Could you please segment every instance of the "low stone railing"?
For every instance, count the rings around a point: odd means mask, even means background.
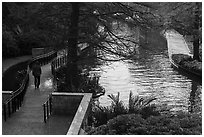
[[[89,113],[91,110],[92,93],[79,93],[61,92],[54,92],[50,95],[52,103],[51,101],[52,110],[51,114],[54,115],[64,115],[68,117],[74,117],[69,128],[67,132],[67,135],[71,135],[86,134],[83,132],[86,127],[88,124],[88,117]],[[69,126],[68,124],[67,126]]]
[[[73,135],[86,134],[85,131],[85,129],[88,125],[88,116],[92,106],[91,107],[92,102],[91,104],[92,98],[92,93],[75,93],[78,94],[82,94],[83,96],[83,97],[80,103],[76,113],[69,129],[67,133],[67,135]]]
[[[77,93],[65,92],[67,93],[61,92],[54,92],[51,94],[52,98],[51,96],[52,103],[51,101],[52,110],[51,114],[60,113],[66,114],[68,115],[70,114],[75,115],[73,120],[71,124],[67,133],[67,135],[74,135],[85,134],[84,130],[88,124],[88,115],[91,109],[91,105],[92,93]],[[57,69],[66,65],[68,61],[67,56],[67,54],[66,53],[65,55],[58,57],[52,61],[51,66],[52,73],[54,77],[54,81],[56,82],[56,73]],[[45,114],[47,113],[45,112],[44,112]]]

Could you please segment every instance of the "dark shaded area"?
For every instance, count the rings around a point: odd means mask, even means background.
[[[165,37],[164,37],[160,34],[161,30],[149,30],[141,29],[140,43],[141,45],[140,47],[144,49],[156,51],[163,51],[166,47],[167,49],[167,42]]]
[[[7,70],[4,73],[2,79],[2,90],[5,91],[14,91],[18,89],[22,83],[22,81],[26,75],[27,73],[27,66],[29,62],[30,61],[24,61],[26,62],[22,62],[15,65],[11,67]]]
[[[173,54],[172,57],[173,61],[180,66],[179,68],[188,72],[196,75],[201,78],[202,78],[202,62],[196,61],[198,60],[195,60],[189,56],[188,55],[180,54]]]
[[[70,96],[59,95],[57,96],[52,96],[52,105],[53,103],[52,110],[53,108],[52,114],[55,115],[70,116],[74,116],[76,113],[81,101],[83,97],[83,96],[74,95]]]

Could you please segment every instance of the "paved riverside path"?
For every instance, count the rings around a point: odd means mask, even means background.
[[[188,47],[188,45],[185,40],[183,36],[176,31],[174,30],[168,30],[165,32],[165,36],[167,40],[168,50],[169,55],[176,54],[186,54],[192,56],[190,53],[190,51]]]
[[[62,135],[67,133],[69,125],[71,124],[72,118],[73,117],[61,116],[51,116],[47,123],[43,123],[43,114],[44,116],[42,104],[47,100],[49,94],[54,90],[53,87],[52,76],[51,71],[51,67],[50,63],[42,67],[42,69],[41,84],[39,89],[35,89],[34,86],[34,79],[31,73],[30,74],[29,78],[30,78],[28,87],[25,95],[23,104],[21,108],[16,112],[12,114],[10,118],[8,118],[6,122],[2,119],[2,134],[5,135]]]
[[[19,63],[22,62],[26,61],[32,58],[31,54],[30,56],[22,56],[13,58],[3,59],[2,60],[2,74],[9,68],[14,65]]]

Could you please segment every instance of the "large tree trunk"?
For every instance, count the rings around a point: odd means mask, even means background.
[[[71,23],[69,32],[68,45],[68,59],[69,61],[67,65],[68,70],[67,68],[66,82],[69,90],[76,90],[78,87],[79,83],[78,72],[77,61],[78,59],[77,54],[77,50],[78,34],[78,30],[79,12],[79,3],[75,2],[74,2],[70,4],[72,5],[71,19]]]
[[[193,49],[193,58],[197,60],[199,60],[199,38],[198,34],[199,30],[199,12],[198,14],[199,7],[199,3],[196,3],[195,17],[194,24],[195,33],[194,34]]]

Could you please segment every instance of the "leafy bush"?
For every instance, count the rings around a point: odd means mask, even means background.
[[[199,74],[202,74],[202,62],[196,61],[198,60],[193,60],[192,57],[188,56],[189,55],[179,54],[173,54],[172,57],[173,60],[178,64],[190,71],[195,72]]]
[[[202,119],[200,115],[194,114],[182,113],[184,114],[173,115],[169,115],[151,116],[146,119],[145,119],[139,114],[130,114],[120,115],[110,120],[105,124],[96,128],[93,128],[88,131],[88,134],[93,135],[114,135],[112,134],[119,135],[201,135],[202,131]]]
[[[153,104],[149,104],[157,98],[155,98],[153,97],[145,99],[138,96],[133,96],[132,92],[130,92],[129,97],[129,105],[127,106],[125,106],[121,100],[119,98],[120,94],[119,93],[115,96],[111,94],[107,96],[112,100],[112,102],[110,106],[102,107],[104,106],[95,105],[95,107],[93,107],[92,114],[93,115],[89,115],[93,120],[93,125],[96,126],[96,127],[107,123],[107,121],[119,115],[124,114],[133,114],[131,113],[138,114],[142,114],[140,115],[144,118],[150,117],[149,116],[153,115],[155,116],[160,115],[159,111],[157,111],[155,106]]]
[[[151,104],[150,103],[157,98],[152,98],[144,99],[138,96],[133,96],[132,92],[130,92],[129,99],[129,103],[128,107],[125,107],[122,101],[119,100],[119,92],[116,96],[112,95],[108,95],[112,100],[111,106],[106,107],[98,106],[96,104],[96,108],[94,108],[92,114],[93,119],[92,127],[90,127],[86,130],[88,134],[95,135],[196,135],[201,134],[202,128],[202,119],[200,115],[181,112],[175,114],[167,113],[163,114],[157,109],[155,105]]]
[[[82,91],[80,92],[93,93],[93,98],[96,98],[100,96],[105,94],[105,90],[101,85],[100,87],[99,81],[99,77],[95,75],[90,75],[88,71],[83,72],[85,73],[81,73],[80,78],[80,83],[81,83],[78,90]]]
[[[80,84],[78,88],[77,89],[73,88],[74,90],[72,91],[80,92],[93,93],[93,98],[96,98],[100,96],[105,94],[105,90],[104,89],[99,83],[99,77],[95,75],[90,75],[88,71],[84,71],[82,74],[82,70],[79,70],[79,78]],[[60,68],[56,71],[57,87],[57,91],[61,92],[64,91],[71,91],[67,89],[66,76],[66,72],[67,68],[68,67],[64,66]]]

